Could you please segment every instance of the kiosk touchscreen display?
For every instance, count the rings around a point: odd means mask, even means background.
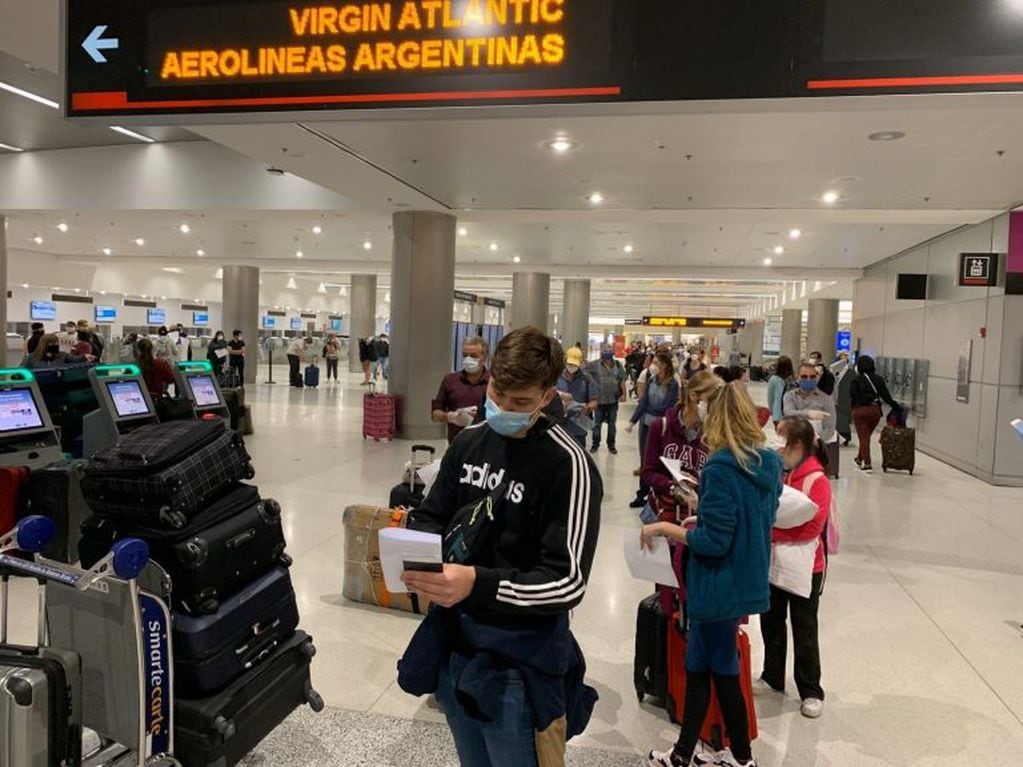
[[[0,434],[4,434],[41,428],[44,424],[37,405],[30,389],[13,389],[0,392]]]
[[[195,404],[199,408],[218,406],[222,404],[215,384],[210,376],[205,375],[189,376],[187,381],[192,393]]]
[[[117,416],[121,418],[151,414],[149,408],[138,381],[124,381],[122,382],[107,382],[107,388]]]

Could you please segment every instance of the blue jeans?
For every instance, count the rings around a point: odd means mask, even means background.
[[[607,423],[607,443],[609,448],[614,448],[616,444],[617,427],[616,425],[619,407],[617,403],[605,405],[598,405],[593,415],[594,421],[594,426],[592,438],[592,447],[599,447],[601,443],[601,430],[602,424]]]
[[[501,696],[502,708],[499,720],[492,722],[483,722],[470,718],[455,698],[452,675],[460,672],[468,662],[457,655],[452,655],[450,669],[442,667],[436,697],[444,710],[451,730],[462,767],[537,767],[535,721],[527,698],[522,674],[513,668],[504,672],[507,676]]]

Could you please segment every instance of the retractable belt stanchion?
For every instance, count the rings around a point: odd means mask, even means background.
[[[273,379],[273,349],[272,345],[267,348],[268,360],[268,365],[269,375],[268,379],[265,383],[269,385],[273,385],[277,383]]]

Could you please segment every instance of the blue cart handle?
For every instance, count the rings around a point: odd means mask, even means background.
[[[33,554],[41,552],[54,538],[56,531],[56,525],[51,518],[36,515],[28,517],[20,521],[15,527],[0,538],[0,553],[14,550],[18,550]]]

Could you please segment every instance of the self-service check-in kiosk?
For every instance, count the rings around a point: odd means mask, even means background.
[[[32,372],[26,369],[2,369],[0,373],[0,466],[22,466],[31,469],[38,469],[60,460],[64,457],[59,438],[51,421]]]
[[[210,414],[229,419],[230,414],[212,366],[207,360],[199,361],[183,361],[178,363],[175,369],[175,377],[176,389],[180,396],[186,397],[193,403],[198,419]]]
[[[90,381],[99,403],[99,409],[87,415],[84,420],[84,456],[89,457],[115,443],[120,435],[142,426],[158,422],[156,410],[139,368],[132,364],[96,366],[90,370]]]

